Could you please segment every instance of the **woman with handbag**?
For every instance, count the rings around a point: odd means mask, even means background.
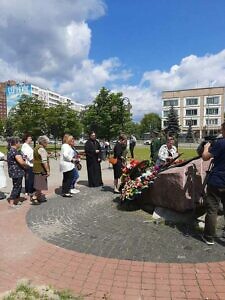
[[[113,164],[114,178],[114,194],[115,192],[117,194],[121,192],[118,189],[119,184],[119,180],[122,174],[122,170],[123,166],[125,160],[123,156],[124,150],[127,144],[127,138],[125,134],[121,134],[119,137],[119,138],[115,145],[114,150],[114,158],[117,160],[115,164]]]
[[[27,165],[24,160],[20,151],[19,152],[20,144],[20,139],[17,137],[13,137],[9,139],[8,144],[7,163],[8,161],[8,173],[10,178],[12,178],[12,182],[13,184],[11,193],[8,199],[7,200],[11,207],[13,207],[17,205],[22,203],[20,200],[20,195],[22,188],[22,183],[23,177],[25,173],[24,169],[28,166]]]
[[[63,141],[64,143],[62,144],[60,156],[60,171],[63,172],[62,191],[62,196],[65,197],[72,197],[71,190],[71,186],[74,174],[74,168],[75,168],[74,164],[76,160],[74,157],[74,151],[72,147],[74,144],[74,137],[71,135],[65,135]]]

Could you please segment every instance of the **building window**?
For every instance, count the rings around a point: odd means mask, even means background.
[[[206,119],[206,125],[218,125],[218,119]]]
[[[206,97],[206,104],[219,104],[220,102],[220,97],[218,96],[213,96],[211,97]]]
[[[164,100],[163,105],[164,106],[178,106],[178,99],[172,99],[168,100]]]
[[[186,112],[186,116],[190,116],[197,115],[197,109],[187,109]]]
[[[206,108],[206,115],[218,115],[219,111],[219,109],[217,108]]]
[[[163,111],[163,117],[167,118],[169,114],[169,110],[165,110],[167,111]],[[178,115],[178,110],[177,109],[173,111],[177,114],[175,115]]]
[[[198,98],[187,98],[186,101],[186,106],[198,105]]]
[[[190,120],[186,120],[185,124],[187,125],[185,126],[189,126],[189,125],[193,126],[197,126],[197,120],[196,119],[192,119]]]
[[[163,127],[167,127],[167,124],[168,122],[164,120],[163,123]]]

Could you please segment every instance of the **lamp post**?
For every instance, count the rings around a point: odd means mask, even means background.
[[[132,106],[128,97],[123,97],[122,100],[122,107],[124,106],[125,111],[131,112],[130,111],[132,107]],[[125,120],[124,116],[124,112],[122,112],[122,129],[124,132],[124,118]]]
[[[120,105],[119,109],[121,116],[121,120],[122,132],[124,129],[124,120],[125,122],[124,113],[125,111],[129,111],[130,113],[130,111],[132,107],[132,106],[128,97],[124,97],[120,99]],[[116,112],[118,111],[118,107],[115,105],[113,105],[112,108],[112,112]]]

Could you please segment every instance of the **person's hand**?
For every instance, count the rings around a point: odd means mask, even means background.
[[[208,141],[204,146],[204,150],[208,150],[211,145],[210,141],[209,143]]]
[[[173,158],[172,157],[168,157],[167,159],[166,157],[166,162],[170,162]]]
[[[101,151],[97,150],[96,149],[96,153],[99,153]]]

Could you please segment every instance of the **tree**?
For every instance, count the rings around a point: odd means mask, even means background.
[[[0,136],[4,135],[4,122],[1,118],[0,121]]]
[[[113,93],[109,90],[103,87],[93,102],[93,104],[88,106],[84,112],[82,116],[82,124],[83,122],[85,132],[91,131],[91,130],[95,131],[99,138],[106,138],[109,140],[113,138],[118,136],[121,131],[126,131],[131,125],[131,120],[130,103],[126,101],[125,102],[126,98],[124,98],[122,93]]]
[[[177,113],[174,109],[172,105],[169,110],[168,116],[167,119],[167,127],[165,128],[165,132],[170,135],[177,137],[177,136],[180,131],[180,129],[179,122]]]
[[[52,135],[56,142],[56,139],[62,138],[65,133],[69,133],[75,137],[76,137],[80,136],[82,129],[82,127],[78,117],[78,113],[71,108],[69,104],[58,104],[57,106],[51,107],[46,111],[46,115],[47,131],[49,135]]]
[[[160,131],[161,129],[161,119],[158,114],[154,113],[147,113],[149,114],[145,114],[143,118],[140,122],[140,134],[142,135],[147,132],[150,132],[154,130]]]
[[[185,137],[186,141],[191,143],[194,142],[194,136],[193,135],[192,126],[190,122],[189,125],[186,137],[186,139]]]
[[[19,135],[20,136],[24,134],[29,132],[33,137],[34,141],[36,141],[37,137],[46,133],[47,132],[46,117],[46,107],[45,103],[41,100],[37,99],[37,97],[22,95],[16,106],[11,109],[8,117],[8,121],[11,125],[13,130],[13,134]]]

